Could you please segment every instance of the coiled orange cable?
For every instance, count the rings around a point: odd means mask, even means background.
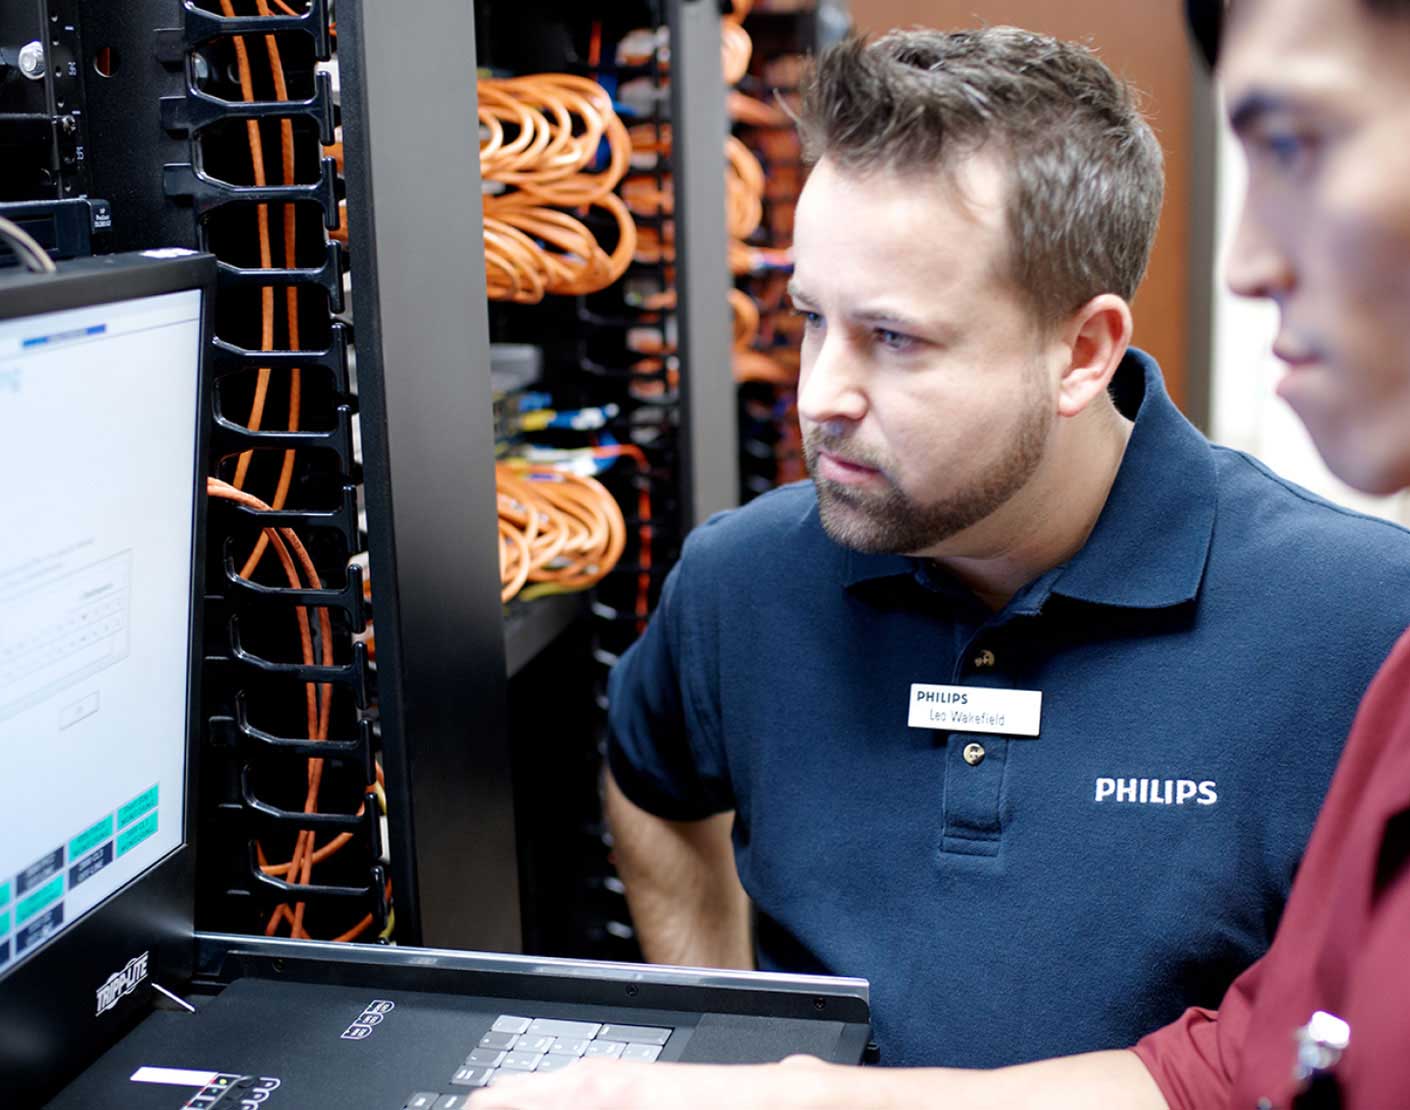
[[[620,507],[607,489],[595,479],[550,466],[534,465],[517,459],[495,465],[499,497],[502,600],[509,601],[531,582],[547,587],[542,592],[578,591],[596,584],[615,568],[626,545],[626,528]]]
[[[637,230],[626,205],[613,192],[627,171],[631,150],[628,135],[605,90],[595,82],[575,75],[549,73],[478,81],[478,113],[482,128],[480,158],[484,181],[511,191],[484,197],[486,273],[489,298],[534,304],[546,294],[579,295],[598,291],[618,280],[630,265],[636,249]],[[616,225],[616,243],[609,255],[582,221],[558,208],[603,209]],[[605,138],[609,153],[608,166],[600,173],[586,172]]]

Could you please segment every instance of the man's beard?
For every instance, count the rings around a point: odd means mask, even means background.
[[[821,521],[827,534],[838,544],[867,553],[910,554],[928,550],[991,515],[1028,482],[1042,460],[1047,439],[1046,409],[1036,398],[1027,405],[1002,454],[982,470],[975,482],[932,503],[919,503],[891,482],[880,462],[859,455],[847,439],[826,433],[821,426],[807,427],[804,439],[805,460],[817,492]],[[886,485],[881,491],[863,490],[817,476],[817,456],[822,449],[863,466],[874,467]]]

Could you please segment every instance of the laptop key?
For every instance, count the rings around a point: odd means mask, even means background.
[[[585,1056],[591,1058],[609,1058],[613,1059],[620,1058],[625,1047],[625,1043],[606,1041],[599,1039],[588,1043]]]
[[[542,1054],[512,1052],[507,1054],[500,1066],[503,1070],[518,1071],[534,1071],[543,1057]]]
[[[579,1057],[571,1055],[548,1055],[541,1060],[536,1070],[537,1073],[542,1073],[560,1070],[576,1062]]]
[[[537,1035],[530,1033],[521,1036],[515,1046],[514,1051],[519,1053],[542,1054],[549,1051],[555,1040],[554,1036],[546,1035]]]
[[[597,1035],[602,1026],[598,1023],[549,1019],[535,1019],[528,1029],[528,1033],[547,1035],[554,1038],[574,1038],[591,1039]]]
[[[641,1027],[618,1025],[604,1025],[596,1037],[601,1040],[665,1046],[673,1030],[667,1028]]]
[[[404,1105],[403,1110],[432,1110],[436,1102],[440,1097],[439,1092],[417,1092],[412,1095]]]
[[[522,1034],[530,1028],[531,1019],[523,1017],[508,1015],[500,1015],[490,1028],[492,1032],[515,1034]]]
[[[479,1067],[465,1066],[456,1071],[451,1080],[452,1085],[472,1087],[482,1087],[487,1085],[488,1079],[493,1070],[489,1067]]]
[[[467,1106],[468,1096],[461,1094],[447,1094],[441,1096],[433,1106],[433,1110],[463,1110]]]
[[[549,1050],[550,1054],[558,1056],[579,1057],[584,1055],[588,1046],[591,1042],[585,1039],[570,1039],[560,1038],[555,1040]]]
[[[506,1054],[504,1050],[481,1048],[470,1051],[465,1061],[466,1066],[498,1067]]]
[[[636,1044],[627,1044],[621,1056],[622,1061],[653,1062],[660,1056],[661,1047],[656,1045]]]
[[[519,1035],[491,1030],[480,1039],[479,1046],[486,1049],[507,1051],[515,1047]]]

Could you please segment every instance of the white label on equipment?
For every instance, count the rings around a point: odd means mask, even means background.
[[[1001,689],[983,687],[932,685],[913,683],[910,688],[908,726],[916,728],[1034,737],[1039,736],[1042,696],[1041,691]]]
[[[135,1082],[191,1087],[203,1087],[214,1081],[220,1073],[206,1072],[202,1071],[144,1066],[139,1068],[130,1076],[130,1081]]]

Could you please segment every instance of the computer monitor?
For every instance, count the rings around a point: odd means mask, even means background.
[[[0,1090],[23,1106],[56,1089],[150,1008],[152,984],[189,977],[193,955],[192,821],[206,459],[203,415],[209,403],[204,364],[216,263],[210,257],[181,250],[65,262],[54,274],[9,273],[0,278],[0,767]]]

